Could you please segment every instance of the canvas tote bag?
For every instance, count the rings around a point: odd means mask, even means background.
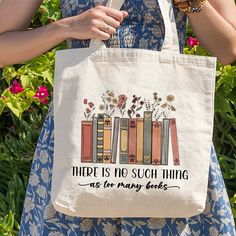
[[[216,59],[212,57],[193,56],[180,54],[177,33],[171,0],[160,0],[159,2],[165,25],[165,40],[161,52],[141,49],[107,48],[99,41],[92,40],[89,48],[63,50],[57,52],[54,92],[55,140],[51,198],[53,205],[57,211],[73,216],[88,217],[188,217],[199,214],[204,210],[207,193],[208,176],[213,127],[213,109]],[[107,3],[111,7],[119,10],[124,1],[120,0],[114,0]]]

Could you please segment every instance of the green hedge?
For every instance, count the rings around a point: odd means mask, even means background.
[[[17,235],[19,228],[21,214],[33,155],[37,141],[48,107],[48,102],[35,96],[41,85],[48,89],[49,96],[45,98],[50,100],[52,95],[54,70],[54,57],[55,51],[66,47],[64,42],[54,49],[24,64],[8,66],[0,71],[0,235]],[[236,65],[221,66],[218,62],[217,66],[215,110],[214,144],[216,149],[229,196],[235,219],[236,217],[236,131]],[[45,0],[32,21],[31,27],[36,27],[43,25],[60,18],[59,4],[58,0]],[[191,47],[186,44],[185,53],[201,55],[207,55],[207,52],[200,46]],[[20,84],[13,88],[24,90],[22,93],[11,93],[12,86],[14,79]],[[187,37],[194,36],[190,28],[188,28]]]

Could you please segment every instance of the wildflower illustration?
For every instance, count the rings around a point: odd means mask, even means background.
[[[115,98],[113,91],[107,90],[106,92],[102,94],[101,98],[103,103],[99,105],[99,110],[104,111],[104,115],[107,117],[111,117],[114,114],[116,106],[118,102],[117,98]]]
[[[159,93],[155,92],[153,94],[153,102],[149,102],[151,101],[148,99],[144,99],[144,101],[145,107],[147,111],[151,111],[153,112],[153,116],[154,120],[158,120],[162,117],[166,118],[165,117],[165,114],[163,110],[161,108],[161,104],[162,98],[158,96],[158,94]]]
[[[149,99],[144,99],[144,104],[147,111],[152,111],[153,115],[153,119],[157,121],[162,119],[163,118],[169,118],[172,111],[176,111],[175,107],[172,104],[175,98],[173,95],[168,95],[166,98],[166,102],[165,102],[161,104],[162,100],[162,98],[157,94],[159,93],[155,92],[153,94],[153,99],[152,103]]]
[[[119,149],[119,158],[120,164],[139,164],[168,165],[169,153],[169,145],[172,146],[173,161],[174,165],[180,165],[177,129],[176,119],[170,116],[176,109],[173,104],[175,97],[171,94],[166,97],[165,101],[156,91],[152,93],[152,98],[147,98],[135,95],[129,97],[124,94],[116,95],[110,89],[100,95],[101,101],[95,114],[95,104],[91,101],[85,98],[83,102],[85,109],[84,115],[86,120],[82,121],[81,162],[88,162],[116,163],[117,154]],[[120,116],[112,117],[116,112],[120,113]],[[118,148],[118,139],[121,140]]]
[[[170,117],[171,112],[175,112],[176,110],[176,109],[172,104],[172,103],[175,99],[176,98],[172,95],[168,95],[166,98],[166,102],[161,105],[161,109],[162,107],[165,111],[164,110],[165,114],[165,117],[168,117],[166,118]]]
[[[139,96],[133,95],[133,98],[132,103],[130,107],[127,112],[127,113],[130,119],[131,118],[134,116],[136,116],[136,118],[137,118],[141,117],[139,112],[137,111],[140,111],[142,108],[144,104],[144,101],[141,100],[141,96],[137,97]]]
[[[122,94],[123,95],[119,95],[118,98],[117,108],[118,108],[120,112],[122,117],[123,117],[123,114],[124,116],[126,109],[125,111],[127,102],[127,96]]]
[[[86,119],[87,120],[91,119],[96,115],[92,112],[95,110],[95,106],[93,102],[89,101],[87,101],[89,100],[85,98],[83,101],[83,103],[85,106],[85,110],[84,115]]]

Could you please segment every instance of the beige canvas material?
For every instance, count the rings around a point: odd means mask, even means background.
[[[68,215],[84,217],[189,217],[201,213],[205,207],[213,126],[213,112],[216,58],[210,57],[183,55],[178,53],[178,40],[171,1],[159,1],[165,24],[166,30],[165,41],[161,52],[141,49],[107,48],[96,40],[92,41],[89,48],[63,50],[57,52],[54,88],[54,105],[55,139],[51,197],[55,209]],[[92,102],[95,116],[103,112],[99,107],[102,102],[101,97],[107,90],[112,91],[110,98],[118,98],[118,94],[127,96],[126,112],[123,117],[128,118],[127,111],[132,105],[133,95],[140,96],[143,101],[153,101],[153,93],[157,92],[163,106],[163,114],[167,114],[167,118],[174,118],[177,124],[178,146],[180,165],[174,165],[173,158],[174,153],[171,138],[171,132],[169,133],[168,164],[163,165],[145,164],[120,164],[120,139],[118,143],[116,163],[87,163],[81,161],[82,123],[85,119],[86,109],[86,102]],[[119,9],[124,1],[108,1],[108,6]],[[118,108],[112,115],[112,125],[114,117],[122,117]],[[143,117],[146,108],[144,104],[138,112]],[[173,102],[165,102],[168,95],[175,97]],[[73,167],[77,168],[77,172],[73,171]],[[108,185],[104,186],[105,181]]]

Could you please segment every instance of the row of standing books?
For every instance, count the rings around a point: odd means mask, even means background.
[[[169,145],[172,146],[173,161],[174,165],[180,165],[176,120],[175,118],[165,118],[161,121],[152,121],[152,111],[145,111],[142,118],[125,118],[115,117],[113,122],[111,117],[105,117],[104,114],[100,114],[96,117],[93,117],[93,121],[82,121],[81,154],[81,162],[108,163],[116,163],[117,159],[117,152],[119,147],[119,164],[145,164],[164,165],[168,165],[169,159]]]

